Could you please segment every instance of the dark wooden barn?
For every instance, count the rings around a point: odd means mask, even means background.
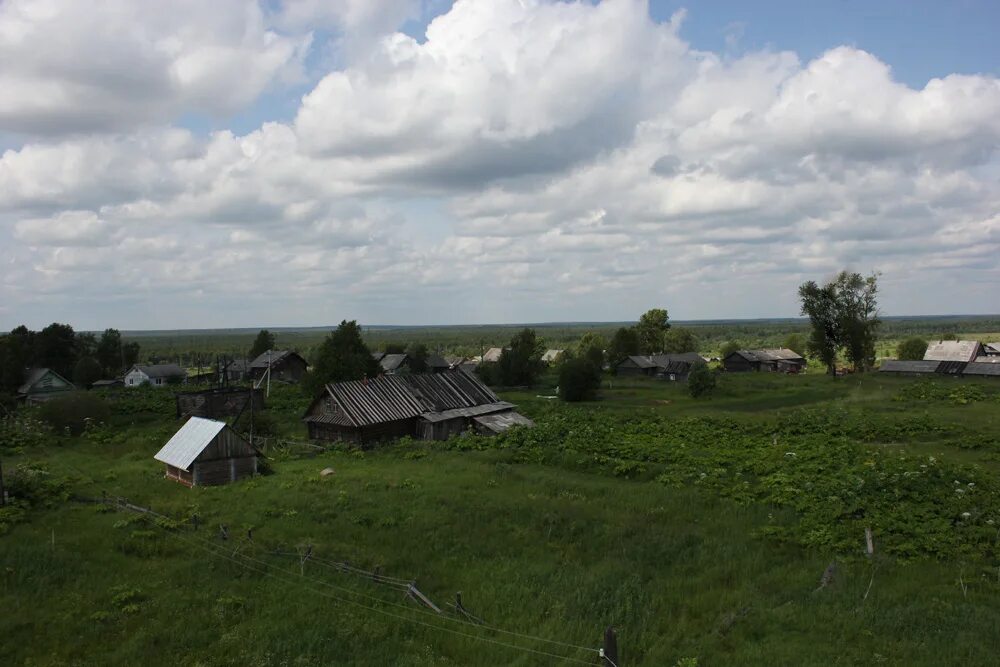
[[[294,351],[286,350],[273,350],[261,354],[249,364],[250,378],[255,382],[262,379],[270,367],[270,380],[279,382],[292,383],[298,383],[306,372],[308,364],[304,358]]]
[[[514,412],[516,406],[500,399],[473,374],[462,370],[451,370],[437,373],[386,375],[373,379],[329,384],[310,406],[303,418],[313,439],[346,441],[362,445],[407,436],[425,439],[444,439],[470,430],[485,433],[498,432],[516,424],[530,426],[530,420]],[[500,414],[517,415],[508,417],[506,421],[484,418]]]
[[[729,372],[741,372],[760,371],[794,373],[802,371],[806,366],[807,362],[801,355],[789,349],[778,349],[738,350],[727,355],[722,361],[724,369]]]
[[[616,366],[616,373],[620,376],[636,376],[641,375],[676,381],[685,381],[691,369],[696,365],[704,364],[705,360],[698,353],[682,353],[651,355],[634,355],[628,357]]]
[[[234,417],[240,414],[253,396],[253,410],[264,410],[264,397],[262,389],[252,389],[244,387],[226,387],[193,392],[180,392],[175,395],[176,403],[176,413],[178,418],[194,416],[216,419],[227,417]]]
[[[153,458],[166,465],[166,477],[189,486],[222,485],[252,476],[256,473],[259,453],[250,443],[223,422],[193,416],[183,425]]]

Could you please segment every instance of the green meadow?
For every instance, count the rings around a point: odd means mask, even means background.
[[[152,456],[177,428],[170,392],[142,389],[112,402],[112,418],[77,437],[8,430],[2,455],[5,475],[30,498],[1,512],[0,665],[596,665],[605,627],[617,629],[620,665],[992,665],[1000,647],[1000,383],[859,376],[836,378],[808,375],[723,375],[713,398],[694,401],[681,386],[651,380],[606,378],[600,401],[570,406],[552,399],[554,379],[531,391],[503,393],[538,424],[491,439],[468,436],[438,443],[404,441],[369,451],[271,445],[267,474],[231,486],[189,489],[167,480]],[[296,388],[278,387],[269,401],[270,427],[281,439],[305,440],[298,418],[309,400]],[[160,516],[152,517],[93,501],[106,495],[151,508]],[[439,615],[405,596],[408,581],[443,611]],[[449,607],[457,591],[478,625]],[[872,529],[874,554],[866,555],[865,528]]]

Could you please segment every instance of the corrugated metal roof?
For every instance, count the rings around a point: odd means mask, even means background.
[[[763,362],[782,361],[805,362],[805,359],[799,354],[787,348],[777,348],[773,349],[739,350],[735,352],[749,361]]]
[[[516,406],[507,402],[502,401],[497,403],[493,403],[464,408],[457,408],[440,412],[429,412],[421,415],[421,419],[434,423],[451,419],[458,417],[473,417],[503,411],[511,410]]]
[[[1000,377],[1000,363],[992,363],[972,362],[967,364],[962,375],[971,376],[981,376]]]
[[[482,427],[493,433],[500,433],[505,431],[512,427],[517,425],[530,427],[534,425],[533,421],[526,417],[516,412],[504,412],[502,413],[485,415],[473,418],[473,420]]]
[[[980,346],[979,341],[964,340],[960,341],[936,341],[929,344],[924,356],[924,360],[929,361],[955,361],[968,362],[973,361],[979,352]]]
[[[154,459],[186,471],[191,464],[198,456],[226,426],[225,422],[218,421],[197,417],[191,417],[173,436],[154,457]]]
[[[1000,342],[994,342],[992,343],[986,343],[984,346],[984,353],[988,355],[1000,355]]]
[[[941,362],[937,361],[915,360],[901,360],[887,359],[882,361],[878,371],[883,372],[912,373],[935,373]]]
[[[296,352],[289,350],[270,350],[272,351],[262,353],[250,363],[250,369],[266,369],[268,366],[268,355],[270,352],[270,364],[273,366],[281,361],[293,356],[298,357],[304,362],[306,361]]]

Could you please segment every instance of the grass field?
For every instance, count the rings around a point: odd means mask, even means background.
[[[152,455],[177,427],[168,394],[147,393],[116,405],[111,424],[83,435],[26,442],[3,453],[6,472],[29,462],[44,464],[59,491],[37,499],[1,536],[0,665],[498,665],[598,664],[595,650],[607,625],[618,628],[622,665],[895,665],[993,665],[1000,648],[1000,382],[760,375],[724,376],[714,398],[695,402],[679,386],[644,380],[609,380],[600,402],[570,407],[550,399],[552,379],[533,391],[504,394],[538,422],[538,428],[494,439],[462,438],[444,443],[403,442],[375,451],[271,451],[273,473],[227,487],[187,489],[164,479]],[[445,611],[456,592],[491,628],[468,625],[422,610],[395,587],[335,570],[319,558],[410,580]],[[298,418],[308,399],[294,388],[281,388],[270,401],[276,429],[283,437],[304,438]],[[172,518],[159,522],[71,498],[97,498],[117,494]],[[866,525],[875,533],[875,558],[863,556]],[[838,563],[829,586],[816,590],[829,562]],[[219,524],[228,526],[229,540],[219,538]],[[299,566],[309,544],[315,557]]]

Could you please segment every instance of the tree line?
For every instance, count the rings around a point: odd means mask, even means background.
[[[98,336],[89,332],[77,332],[68,324],[53,323],[39,331],[32,331],[22,324],[6,334],[0,336],[0,391],[12,393],[23,384],[29,369],[39,367],[49,368],[81,387],[86,387],[103,377],[115,377],[139,360],[140,345],[135,342],[123,342],[119,331],[110,327]]]

